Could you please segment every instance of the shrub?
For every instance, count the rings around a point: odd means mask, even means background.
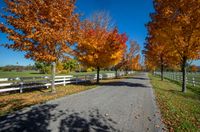
[[[67,70],[63,70],[59,73],[63,74],[67,74],[71,71]]]

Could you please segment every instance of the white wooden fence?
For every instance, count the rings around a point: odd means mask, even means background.
[[[5,92],[7,92],[19,90],[21,94],[22,93],[24,89],[37,88],[42,87],[46,87],[47,89],[50,85],[51,87],[51,77],[47,76],[41,76],[39,77],[24,77],[6,78],[0,78],[0,93]],[[71,75],[63,76],[55,76],[55,85],[61,85],[65,86],[66,84],[70,84],[72,83],[76,84],[82,82],[86,82],[90,80],[96,80],[97,78],[97,74],[93,74],[95,75],[89,75],[75,76]],[[99,77],[102,81],[102,79],[111,78],[115,78],[115,73],[103,73],[105,74],[100,74]],[[122,76],[125,75],[125,72],[118,72],[118,76]],[[133,71],[129,71],[128,74],[132,74],[134,73]]]
[[[197,86],[199,87],[200,85],[200,73],[190,73],[186,74],[186,84],[188,84],[194,86],[194,87]],[[164,72],[163,74],[164,78],[165,78],[179,82],[182,82],[182,74],[179,72]],[[154,72],[155,75],[157,75],[161,76],[161,73],[159,72]]]

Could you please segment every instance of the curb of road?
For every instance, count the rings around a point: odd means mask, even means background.
[[[151,89],[152,100],[154,109],[155,109],[155,114],[156,116],[155,119],[156,117],[155,124],[159,125],[156,127],[157,132],[163,132],[167,131],[165,124],[162,122],[162,117],[159,106],[158,105],[156,101],[155,92],[151,84],[150,80],[147,81],[149,82],[149,86]],[[148,75],[147,74],[148,79],[149,79]]]

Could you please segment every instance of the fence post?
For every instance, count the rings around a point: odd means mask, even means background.
[[[64,82],[63,86],[67,85],[66,84],[66,80],[65,82],[66,77],[64,75]]]
[[[23,82],[20,82],[20,93],[24,92],[23,91]]]
[[[186,75],[186,84],[188,84],[188,79]]]
[[[78,76],[76,76],[76,84],[78,84]]]
[[[47,76],[43,77],[46,79],[46,84],[50,83],[49,82],[49,77]],[[49,88],[48,84],[47,86],[47,90]]]
[[[87,75],[85,75],[85,83],[86,81]]]
[[[192,81],[194,88],[195,86],[195,78],[193,76]]]
[[[176,82],[176,76],[174,72],[174,79]]]

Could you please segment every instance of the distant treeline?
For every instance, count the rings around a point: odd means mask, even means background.
[[[0,70],[7,71],[19,71],[17,72],[26,71],[33,70],[37,70],[35,66],[35,65],[22,66],[18,65],[8,65],[0,67]]]

